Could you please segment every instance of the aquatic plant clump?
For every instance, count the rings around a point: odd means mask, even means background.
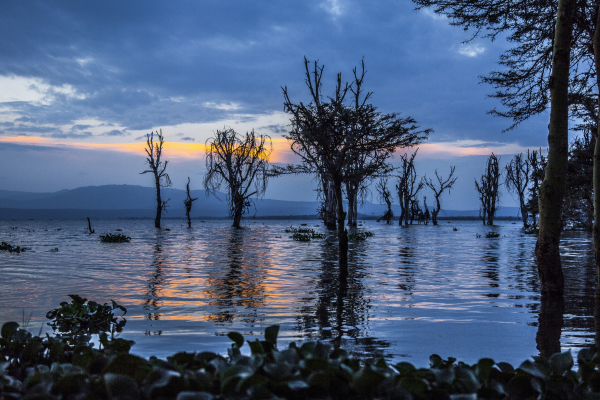
[[[353,232],[348,234],[348,240],[351,241],[360,241],[365,240],[369,237],[375,236],[374,235],[374,233],[369,231],[366,231],[362,232]]]
[[[285,229],[285,233],[294,233],[290,237],[294,240],[304,242],[309,242],[313,239],[320,239],[325,237],[325,234],[315,232],[312,228],[296,228],[290,227]]]
[[[90,342],[92,334],[99,334],[109,332],[121,332],[126,323],[125,318],[115,316],[113,311],[119,309],[125,316],[127,309],[114,301],[110,304],[105,303],[101,304],[76,295],[68,295],[73,300],[69,303],[65,302],[61,302],[59,308],[49,311],[45,316],[52,321],[48,325],[52,328],[56,335],[61,341],[70,345],[82,344],[86,344]]]
[[[19,246],[14,246],[9,244],[5,242],[2,242],[0,245],[0,251],[7,251],[11,253],[15,252],[18,253],[25,251],[26,249]]]
[[[242,355],[241,349],[246,342],[241,334],[232,331],[227,335],[233,342],[226,357],[212,352],[193,353],[179,352],[163,360],[152,357],[148,360],[128,353],[131,347],[122,339],[105,340],[107,345],[101,351],[82,345],[71,347],[50,337],[42,338],[33,336],[13,321],[2,325],[0,340],[0,397],[9,399],[28,398],[52,399],[79,398],[110,399],[120,398],[143,399],[246,399],[269,398],[292,399],[352,399],[387,398],[410,399],[525,399],[529,398],[564,399],[594,399],[600,396],[599,373],[600,356],[592,349],[582,349],[578,356],[578,371],[572,371],[574,361],[570,352],[558,353],[547,359],[535,357],[522,363],[519,367],[485,358],[472,365],[431,355],[429,368],[418,368],[407,362],[392,364],[382,358],[373,364],[363,365],[344,349],[317,342],[308,342],[298,346],[293,342],[284,350],[277,350],[278,325],[266,328],[263,340],[248,341],[250,356]]]
[[[100,237],[102,243],[117,243],[130,242],[131,238],[125,235],[121,234],[114,234],[107,233],[107,234],[98,236]]]
[[[500,234],[498,233],[493,232],[489,232],[484,236],[487,238],[495,238],[500,237]]]

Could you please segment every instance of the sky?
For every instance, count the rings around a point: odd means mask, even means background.
[[[216,130],[229,126],[241,134],[253,129],[274,139],[273,163],[298,162],[282,135],[287,132],[290,116],[284,112],[282,86],[287,86],[292,101],[309,101],[304,75],[304,57],[324,65],[323,93],[333,93],[337,73],[350,82],[353,69],[364,60],[367,72],[364,87],[373,94],[370,101],[383,113],[394,112],[413,117],[421,127],[434,129],[426,142],[418,146],[417,175],[433,176],[435,169],[445,176],[454,164],[458,181],[443,205],[446,209],[478,209],[474,180],[482,175],[487,157],[494,151],[505,165],[515,153],[547,147],[548,114],[543,114],[505,133],[512,121],[487,115],[488,110],[502,107],[496,99],[487,98],[494,88],[480,83],[480,76],[498,69],[499,55],[509,47],[504,39],[467,41],[471,34],[449,24],[449,20],[426,10],[416,11],[408,0],[309,0],[300,2],[262,1],[176,1],[168,2],[126,1],[81,2],[61,1],[2,2],[0,9],[0,161],[0,189],[37,192],[55,191],[93,185],[122,184],[152,186],[151,175],[139,175],[145,168],[144,150],[146,134],[161,129],[165,138],[164,155],[174,187],[184,189],[189,176],[192,189],[201,189],[205,170],[204,145]],[[265,198],[314,201],[317,183],[309,175],[271,179]],[[500,205],[516,206],[515,198],[504,192]],[[398,149],[400,154],[415,149]]]

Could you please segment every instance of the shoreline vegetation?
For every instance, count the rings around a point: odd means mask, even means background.
[[[143,358],[129,353],[135,342],[115,337],[115,332],[121,332],[126,324],[124,307],[115,302],[101,304],[71,294],[72,303],[62,302],[59,307],[46,313],[55,335],[35,336],[15,322],[4,323],[0,331],[0,399],[175,399],[180,400],[203,399],[514,399],[544,398],[549,399],[596,399],[600,397],[600,356],[594,348],[581,349],[577,357],[578,370],[574,371],[574,359],[569,351],[523,361],[517,368],[510,364],[483,358],[471,365],[449,358],[445,360],[436,354],[429,356],[430,368],[417,368],[408,362],[390,363],[382,358],[373,363],[365,363],[349,354],[337,343],[305,342],[299,347],[293,342],[284,350],[277,349],[278,325],[266,327],[262,340],[247,341],[237,331],[226,334],[232,342],[226,356],[212,352],[191,353],[179,352],[163,360],[155,357]],[[98,336],[98,349],[91,341],[93,334]],[[121,311],[124,316],[116,317],[112,311]]]

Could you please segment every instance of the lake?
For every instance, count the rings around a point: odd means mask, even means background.
[[[349,242],[349,276],[344,286],[338,280],[336,238],[317,221],[280,221],[248,219],[241,230],[230,228],[230,221],[194,221],[192,230],[181,220],[162,220],[166,230],[156,230],[151,220],[92,220],[95,235],[86,234],[87,220],[62,221],[0,221],[0,241],[28,248],[23,254],[0,252],[0,324],[13,319],[19,323],[31,316],[28,328],[32,333],[51,332],[44,314],[74,293],[99,302],[114,300],[127,308],[127,323],[120,337],[135,340],[132,354],[165,357],[179,351],[211,351],[225,354],[231,343],[226,334],[231,331],[241,332],[249,341],[260,337],[268,325],[280,324],[280,348],[292,341],[320,340],[339,343],[358,357],[369,361],[380,357],[426,366],[432,353],[473,363],[483,356],[516,364],[550,349],[577,350],[594,342],[595,269],[590,232],[563,232],[562,257],[567,289],[564,303],[541,303],[534,251],[536,237],[523,234],[518,223],[499,221],[497,226],[487,227],[476,221],[441,221],[440,226],[413,225],[405,228],[366,220],[359,229],[375,233],[365,241]],[[307,243],[293,241],[285,229],[302,223],[327,236]],[[98,235],[109,232],[130,235],[131,243],[102,244]],[[485,238],[488,231],[500,234],[498,238]]]

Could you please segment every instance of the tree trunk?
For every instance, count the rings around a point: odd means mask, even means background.
[[[341,182],[334,181],[335,196],[337,204],[337,230],[339,242],[339,260],[340,276],[347,276],[348,244],[347,230],[345,228],[345,220],[346,214],[343,209],[342,194]]]
[[[160,185],[160,177],[157,170],[154,171],[155,181],[156,190],[157,202],[157,207],[155,219],[155,228],[159,228],[161,227],[160,222],[161,222],[162,206],[161,194]]]
[[[600,277],[600,194],[600,122],[600,114],[597,123],[598,132],[594,148],[593,169],[593,198],[594,208],[593,231],[593,244],[595,256],[595,263],[598,277]],[[597,88],[599,92],[598,95],[598,102],[600,107],[600,2],[598,8],[598,14],[595,31],[594,40],[594,51],[596,72]]]
[[[325,202],[325,219],[324,223],[327,228],[336,229],[336,222],[335,218],[336,214],[336,209],[335,192],[331,181],[329,181],[326,186],[325,191],[326,191]]]
[[[551,108],[548,140],[549,150],[545,175],[540,189],[539,202],[539,232],[536,247],[536,254],[542,294],[557,295],[562,295],[564,291],[564,279],[562,271],[559,250],[559,246],[561,230],[561,209],[566,187],[568,152],[568,98],[570,55],[570,46],[573,27],[573,20],[574,0],[559,0],[553,52],[552,75],[550,79],[549,86],[551,93]]]
[[[355,203],[354,189],[353,185],[350,183],[346,185],[346,189],[348,200],[348,204],[347,223],[349,227],[356,226],[356,225],[354,217],[354,201]]]

